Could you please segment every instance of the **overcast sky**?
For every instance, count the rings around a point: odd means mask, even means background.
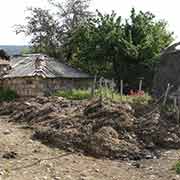
[[[169,29],[175,33],[176,37],[176,41],[180,40],[180,21],[179,17],[180,7],[180,0],[151,0],[147,1],[143,0],[93,0],[91,7],[93,9],[98,9],[102,12],[110,12],[114,10],[120,15],[124,17],[128,16],[131,8],[134,7],[139,10],[150,11],[156,15],[160,19],[165,19],[169,24]],[[21,45],[28,44],[28,38],[21,35],[16,35],[13,31],[13,24],[20,24],[24,23],[25,13],[26,8],[30,6],[37,7],[48,8],[47,0],[1,0],[0,11],[0,45]]]

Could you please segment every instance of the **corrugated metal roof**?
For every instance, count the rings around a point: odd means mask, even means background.
[[[71,67],[59,61],[52,58],[48,57],[44,55],[36,54],[32,54],[26,56],[18,57],[11,59],[10,64],[12,68],[9,72],[9,73],[4,76],[4,78],[20,77],[24,77],[33,76],[37,75],[50,78],[60,77],[67,78],[90,78],[90,75],[79,70]],[[43,61],[45,61],[45,65],[39,69],[38,70],[35,66],[35,61],[38,59],[36,58],[42,56],[40,57],[44,56]]]

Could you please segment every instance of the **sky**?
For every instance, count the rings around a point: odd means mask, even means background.
[[[92,10],[98,9],[101,12],[106,13],[110,13],[113,9],[118,14],[125,18],[129,15],[131,8],[133,7],[138,10],[149,11],[156,15],[160,19],[164,19],[168,22],[169,26],[169,30],[174,32],[175,34],[176,41],[180,41],[180,22],[178,13],[180,10],[180,0],[92,0],[91,7]],[[26,11],[27,7],[34,7],[49,8],[47,0],[1,0],[0,11],[0,45],[27,45],[30,39],[22,35],[16,35],[13,26],[16,24],[25,24],[25,17],[27,13]]]

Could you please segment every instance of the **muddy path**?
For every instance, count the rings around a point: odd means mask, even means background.
[[[175,163],[180,156],[180,150],[167,151],[162,154],[161,159],[145,160],[137,162],[129,161],[130,162],[122,161],[113,161],[105,159],[98,159],[90,157],[85,156],[81,154],[68,153],[58,149],[49,147],[37,141],[33,141],[31,138],[33,132],[34,131],[27,126],[8,122],[8,116],[0,116],[0,179],[5,180],[148,180],[179,180],[180,176],[176,175],[174,170],[172,168]]]

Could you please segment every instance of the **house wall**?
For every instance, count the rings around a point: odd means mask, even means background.
[[[92,86],[92,79],[72,79],[66,78],[68,79],[64,78],[53,78],[55,79],[51,78],[52,79],[48,78],[50,79],[44,79],[42,83],[44,87],[45,93],[48,94],[52,92],[54,92],[58,90],[67,90],[75,88],[76,89],[80,89],[82,88],[87,89],[87,88]]]
[[[164,53],[160,58],[160,63],[156,73],[155,72],[153,87],[153,92],[155,96],[160,96],[164,94],[167,88],[168,84],[173,85],[173,88],[171,88],[171,91],[177,90],[177,89],[180,85],[180,60],[180,51],[175,51],[168,53]]]
[[[92,83],[92,79],[88,79],[62,78],[50,78],[32,77],[25,77],[21,78],[9,78],[1,80],[0,81],[0,86],[4,88],[9,88],[16,91],[19,96],[30,96],[30,97],[34,96],[38,96],[49,95],[54,92],[58,90],[66,90],[76,88],[86,88],[90,87]]]

